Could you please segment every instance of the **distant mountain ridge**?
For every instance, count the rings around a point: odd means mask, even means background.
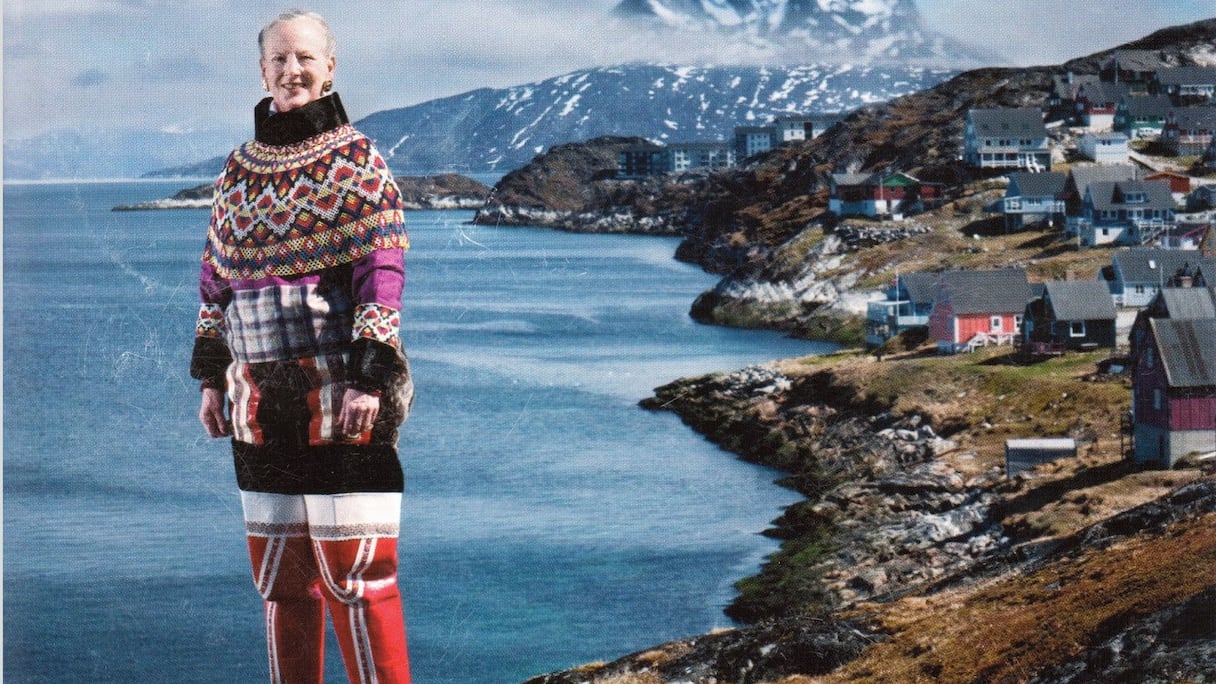
[[[558,145],[606,136],[638,136],[660,141],[731,140],[735,125],[761,125],[775,116],[794,113],[843,112],[922,90],[951,78],[956,71],[918,67],[866,67],[846,65],[816,65],[793,67],[728,66],[717,67],[635,64],[581,70],[537,82],[500,89],[480,89],[403,108],[380,111],[355,122],[357,128],[372,138],[395,172],[408,175],[447,171],[468,174],[508,171],[522,167],[543,151]],[[152,176],[192,176],[218,173],[222,156],[202,162],[154,172]]]
[[[586,69],[510,88],[482,89],[372,114],[355,123],[376,141],[396,172],[411,175],[448,171],[465,174],[500,173],[523,167],[537,154],[555,146],[605,136],[638,136],[661,141],[727,140],[737,125],[761,124],[774,115],[848,111],[923,90],[956,75],[958,69],[996,61],[994,56],[926,29],[914,0],[622,0],[611,14],[625,34],[657,47],[689,46],[655,59],[665,63],[635,63]],[[4,171],[8,178],[128,176],[150,168],[149,177],[191,177],[215,175],[232,143],[215,144],[216,135],[176,136],[127,130],[122,141],[102,133],[80,131],[5,142]],[[143,135],[146,142],[128,141]]]
[[[918,91],[948,79],[956,72],[915,67],[882,68],[818,65],[795,67],[701,67],[637,64],[581,70],[538,82],[502,89],[483,89],[410,107],[376,112],[355,124],[375,141],[393,168],[408,172],[449,168],[460,172],[505,171],[521,167],[538,154],[555,145],[608,135],[637,136],[666,141],[731,140],[735,125],[758,125],[780,114],[843,111]]]

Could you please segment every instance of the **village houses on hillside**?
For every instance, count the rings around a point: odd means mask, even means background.
[[[882,298],[868,303],[865,342],[875,349],[905,331],[920,329],[941,353],[963,353],[991,345],[1007,345],[1029,358],[1126,346],[1133,385],[1130,419],[1134,461],[1168,468],[1197,453],[1216,453],[1216,231],[1208,212],[1216,207],[1216,186],[1175,170],[1149,168],[1139,151],[1179,159],[1181,166],[1203,164],[1216,168],[1216,69],[1166,65],[1152,51],[1120,51],[1104,64],[1099,74],[1056,77],[1045,109],[970,109],[965,122],[960,160],[981,176],[1004,173],[1008,182],[1002,198],[992,206],[1001,214],[1006,232],[1034,229],[1057,231],[1080,248],[1112,248],[1110,264],[1090,279],[1031,283],[1022,268],[897,273]],[[811,138],[823,131],[808,119],[790,116],[763,126],[739,126],[732,142],[642,145],[620,153],[620,177],[637,177],[698,167],[729,167],[784,143]],[[838,172],[829,175],[828,212],[840,218],[896,219],[941,205],[948,190],[942,184],[922,181],[906,169],[860,173]],[[1120,312],[1139,311],[1128,338],[1120,339]],[[1066,170],[1052,171],[1056,159],[1067,161]],[[1059,147],[1070,139],[1076,147]]]
[[[736,126],[730,141],[706,141],[676,142],[661,144],[652,142],[627,148],[619,153],[617,177],[623,179],[638,179],[661,174],[686,171],[696,168],[720,169],[733,167],[744,160],[769,151],[783,144],[814,139],[842,118],[840,113],[817,113],[808,115],[790,114],[775,117],[768,124]]]

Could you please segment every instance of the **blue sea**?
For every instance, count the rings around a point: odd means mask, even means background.
[[[686,316],[690,304],[715,278],[672,259],[676,241],[654,237],[575,235],[541,229],[470,226],[471,212],[411,212],[404,331],[419,393],[399,446],[408,479],[402,516],[401,573],[415,682],[422,684],[498,684],[625,653],[724,626],[735,580],[754,573],[775,544],[759,534],[797,495],[772,483],[777,473],[739,461],[687,429],[673,416],[636,407],[655,387],[680,377],[826,351],[826,347],[773,334],[700,326]],[[196,419],[198,391],[187,372],[197,306],[196,273],[208,211],[112,212],[111,206],[168,196],[185,182],[70,183],[4,186],[3,357],[3,661],[5,682],[255,682],[267,680],[259,598],[252,586],[228,444],[206,439]],[[336,647],[330,641],[327,681],[345,681]]]

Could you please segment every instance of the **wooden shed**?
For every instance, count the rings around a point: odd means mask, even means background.
[[[1031,439],[1010,439],[1006,441],[1006,476],[1011,478],[1022,472],[1040,464],[1052,462],[1064,458],[1069,458],[1077,456],[1077,448],[1074,438],[1033,438]]]

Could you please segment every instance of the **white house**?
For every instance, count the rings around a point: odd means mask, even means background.
[[[1129,160],[1129,141],[1127,136],[1120,132],[1103,132],[1099,133],[1087,132],[1078,140],[1078,151],[1084,156],[1100,164],[1126,164]]]
[[[1201,267],[1205,273],[1211,271],[1216,272],[1216,262],[1195,252],[1165,250],[1146,248],[1134,248],[1116,252],[1113,257],[1111,267],[1104,275],[1116,306],[1131,307],[1143,307],[1149,304],[1163,288],[1176,287],[1180,284],[1179,279],[1194,275]]]
[[[963,161],[975,168],[1020,169],[1031,171],[1049,171],[1051,164],[1051,151],[1047,132],[1041,112],[1036,108],[1016,109],[972,109],[968,113],[964,136]]]
[[[727,168],[735,165],[735,151],[732,145],[726,142],[721,142],[703,141],[705,142],[693,142],[673,143],[669,144],[670,164],[670,170],[677,172],[685,171],[694,168]]]
[[[787,115],[775,118],[774,125],[776,132],[776,138],[778,142],[785,142],[809,140],[814,137],[813,133],[814,125],[810,116]]]
[[[773,126],[748,126],[748,127],[735,127],[735,149],[736,159],[740,161],[761,153],[769,151],[778,144],[777,135],[777,129]]]
[[[1139,245],[1150,243],[1163,232],[1173,227],[1175,220],[1175,203],[1167,180],[1114,182],[1102,181],[1090,183],[1084,199],[1081,216],[1075,223],[1081,244],[1095,246],[1108,244]]]

